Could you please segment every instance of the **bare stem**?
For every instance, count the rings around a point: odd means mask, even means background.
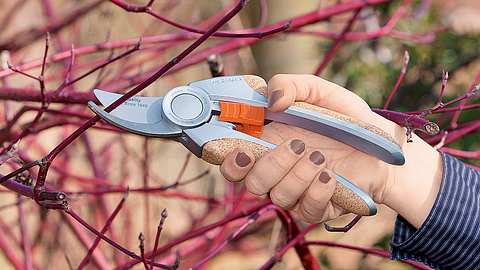
[[[168,215],[168,213],[166,209],[163,209],[161,213],[161,216],[159,224],[157,228],[157,229],[154,246],[153,250],[153,254],[154,254],[151,258],[152,261],[154,261],[156,252],[158,248],[160,236],[166,219]],[[150,266],[150,270],[153,270],[154,265],[152,263]]]
[[[317,68],[314,73],[316,75],[320,75],[325,68],[327,67],[328,63],[332,60],[334,56],[337,52],[345,38],[346,34],[350,31],[354,24],[361,10],[361,8],[355,10],[354,13],[349,20],[338,36],[334,41],[333,45],[332,45],[323,58],[321,62]]]
[[[122,208],[126,200],[128,195],[128,191],[127,191],[106,221],[100,233],[105,234],[108,230],[113,221]],[[100,242],[101,238],[97,236],[89,249],[87,253],[80,263],[78,267],[79,270],[84,269],[84,268],[88,263],[92,254]]]
[[[387,109],[389,106],[393,98],[397,92],[401,83],[402,82],[407,71],[407,69],[410,57],[408,51],[405,50],[404,53],[403,58],[402,65],[399,76],[393,88],[390,92],[384,104],[383,109]]]

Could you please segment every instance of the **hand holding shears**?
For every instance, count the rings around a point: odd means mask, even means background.
[[[260,138],[266,124],[294,126],[305,131],[307,136],[311,134],[327,139],[326,142],[343,145],[366,157],[381,163],[400,165],[405,161],[401,149],[389,135],[375,126],[329,110],[306,103],[297,103],[280,112],[267,111],[268,103],[265,95],[266,87],[264,80],[256,76],[227,76],[198,81],[172,89],[163,97],[133,97],[108,114],[91,101],[88,106],[104,120],[120,128],[145,136],[171,138],[180,142],[197,156],[213,164],[221,164],[227,155],[235,149],[244,149],[253,155],[253,159],[261,161],[263,156],[278,146]],[[374,202],[366,192],[336,172],[329,171],[334,179],[332,200],[334,204],[347,211],[362,215],[373,215],[377,212]],[[95,95],[103,106],[107,106],[115,101],[120,95],[95,89]],[[301,160],[300,156],[295,162]]]

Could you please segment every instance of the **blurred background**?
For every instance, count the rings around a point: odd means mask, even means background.
[[[173,142],[96,129],[90,129],[63,152],[53,164],[47,179],[49,185],[63,191],[70,191],[71,206],[95,228],[100,228],[123,195],[117,191],[100,196],[74,193],[78,191],[107,190],[127,186],[131,188],[160,187],[146,192],[131,192],[124,206],[107,234],[138,254],[138,233],[143,231],[147,251],[152,249],[162,208],[169,211],[160,240],[161,245],[185,234],[192,229],[212,223],[238,210],[235,201],[251,205],[257,200],[248,194],[241,202],[242,187],[225,182],[217,169],[196,158],[180,145]],[[116,92],[124,92],[140,82],[144,75],[161,66],[191,43],[191,39],[176,41],[152,41],[146,38],[184,32],[144,13],[129,13],[110,1],[64,0],[16,0],[0,2],[0,45],[3,71],[8,70],[7,62],[17,67],[41,59],[45,43],[43,34],[33,38],[45,28],[62,21],[79,8],[91,5],[92,9],[50,34],[49,57],[56,57],[46,66],[46,92],[55,90],[67,76],[74,78],[95,66],[131,48],[140,35],[144,37],[140,50],[117,62],[88,76],[66,89],[64,93],[89,92],[95,87]],[[402,67],[404,51],[410,55],[407,72],[389,108],[399,111],[413,111],[433,107],[438,98],[443,70],[449,72],[448,85],[445,91],[445,100],[464,95],[480,70],[480,1],[424,0],[412,2],[390,32],[377,37],[345,40],[321,76],[360,94],[373,107],[381,107],[396,82]],[[221,46],[230,38],[212,38],[194,52],[206,52],[195,58],[186,58],[185,63],[193,62],[160,79],[143,91],[141,95],[162,95],[171,88],[191,81],[212,77],[205,57],[216,53],[222,61],[224,74],[255,74],[267,79],[278,73],[313,73],[334,42],[327,33],[340,34],[353,13],[347,12],[307,26],[296,32],[282,33],[253,41],[250,45],[222,51]],[[13,192],[2,192],[0,206],[0,248],[0,269],[14,269],[12,257],[23,263],[25,247],[20,244],[23,237],[30,240],[34,269],[76,269],[95,237],[60,212],[41,209],[34,201],[20,198]],[[281,223],[270,216],[257,222],[204,265],[202,269],[258,269],[284,242]],[[3,157],[0,171],[5,174],[27,161],[41,158],[86,120],[81,117],[46,113],[38,124],[44,128],[21,139],[7,157]],[[251,0],[246,7],[221,30],[228,31],[259,27],[301,16],[312,11],[321,11],[350,1],[271,0],[265,1]],[[378,216],[362,219],[349,233],[328,233],[320,226],[307,235],[307,239],[331,241],[365,247],[377,247],[387,250],[396,215],[391,209],[381,206]],[[232,5],[232,1],[222,0],[200,1],[189,0],[177,1],[157,0],[151,8],[172,21],[204,29],[216,20],[212,16]],[[399,262],[340,248],[310,247],[324,269],[413,269]],[[181,254],[181,270],[193,266],[221,241],[219,230],[213,230],[197,239],[182,244],[159,256],[166,263],[173,263],[176,250]],[[351,32],[373,32],[384,26],[401,6],[403,1],[364,7]],[[113,268],[126,262],[128,258],[102,241],[86,269]],[[1,89],[39,88],[36,81],[16,73],[7,74],[0,71]],[[39,102],[2,97],[2,120],[5,125],[22,106],[38,106]],[[1,130],[4,148],[35,117],[35,111],[28,111],[15,125]],[[480,132],[475,132],[452,143],[449,147],[468,151],[479,150]],[[76,54],[71,72],[67,72],[72,57],[60,57],[94,44],[107,44],[128,41],[130,45],[104,49],[100,45],[91,52]],[[293,248],[275,265],[273,269],[303,269]],[[52,102],[49,109],[91,116],[85,104],[66,104]],[[459,123],[480,119],[476,109],[462,112]],[[441,117],[430,118],[444,128],[449,125],[449,118]],[[346,224],[353,217],[347,216],[330,223],[339,225]],[[226,236],[242,223],[235,223],[224,227]],[[20,211],[24,212],[25,226],[19,226]],[[38,76],[40,69],[38,65],[27,72]],[[134,5],[145,5],[147,0],[125,2]],[[463,159],[478,166],[478,159]],[[26,178],[35,179],[35,171]],[[144,269],[140,263],[134,269]]]

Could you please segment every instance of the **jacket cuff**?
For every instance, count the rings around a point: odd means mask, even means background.
[[[393,259],[412,259],[423,263],[431,267],[439,269],[468,269],[473,268],[480,263],[480,231],[479,227],[480,217],[480,172],[470,168],[457,159],[447,154],[442,154],[443,160],[443,178],[437,197],[430,213],[421,227],[417,230],[402,217],[398,216],[396,221],[394,233],[390,245]]]

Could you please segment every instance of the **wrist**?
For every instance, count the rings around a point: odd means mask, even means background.
[[[387,196],[385,196],[385,204],[394,210],[415,227],[419,228],[423,223],[430,212],[435,201],[440,187],[443,173],[443,163],[442,158],[439,152],[424,141],[420,137],[413,135],[413,142],[409,143],[405,141],[402,146],[406,161],[403,166],[390,166],[391,174],[390,184],[388,188]]]
[[[430,212],[435,201],[441,184],[443,173],[443,161],[439,152],[415,134],[412,134],[412,142],[408,143],[406,135],[406,129],[389,120],[374,113],[370,121],[381,128],[392,136],[396,142],[400,145],[405,156],[405,164],[401,166],[387,165],[388,173],[385,178],[384,186],[381,203],[386,205],[398,213],[410,223],[417,228],[421,226]]]

